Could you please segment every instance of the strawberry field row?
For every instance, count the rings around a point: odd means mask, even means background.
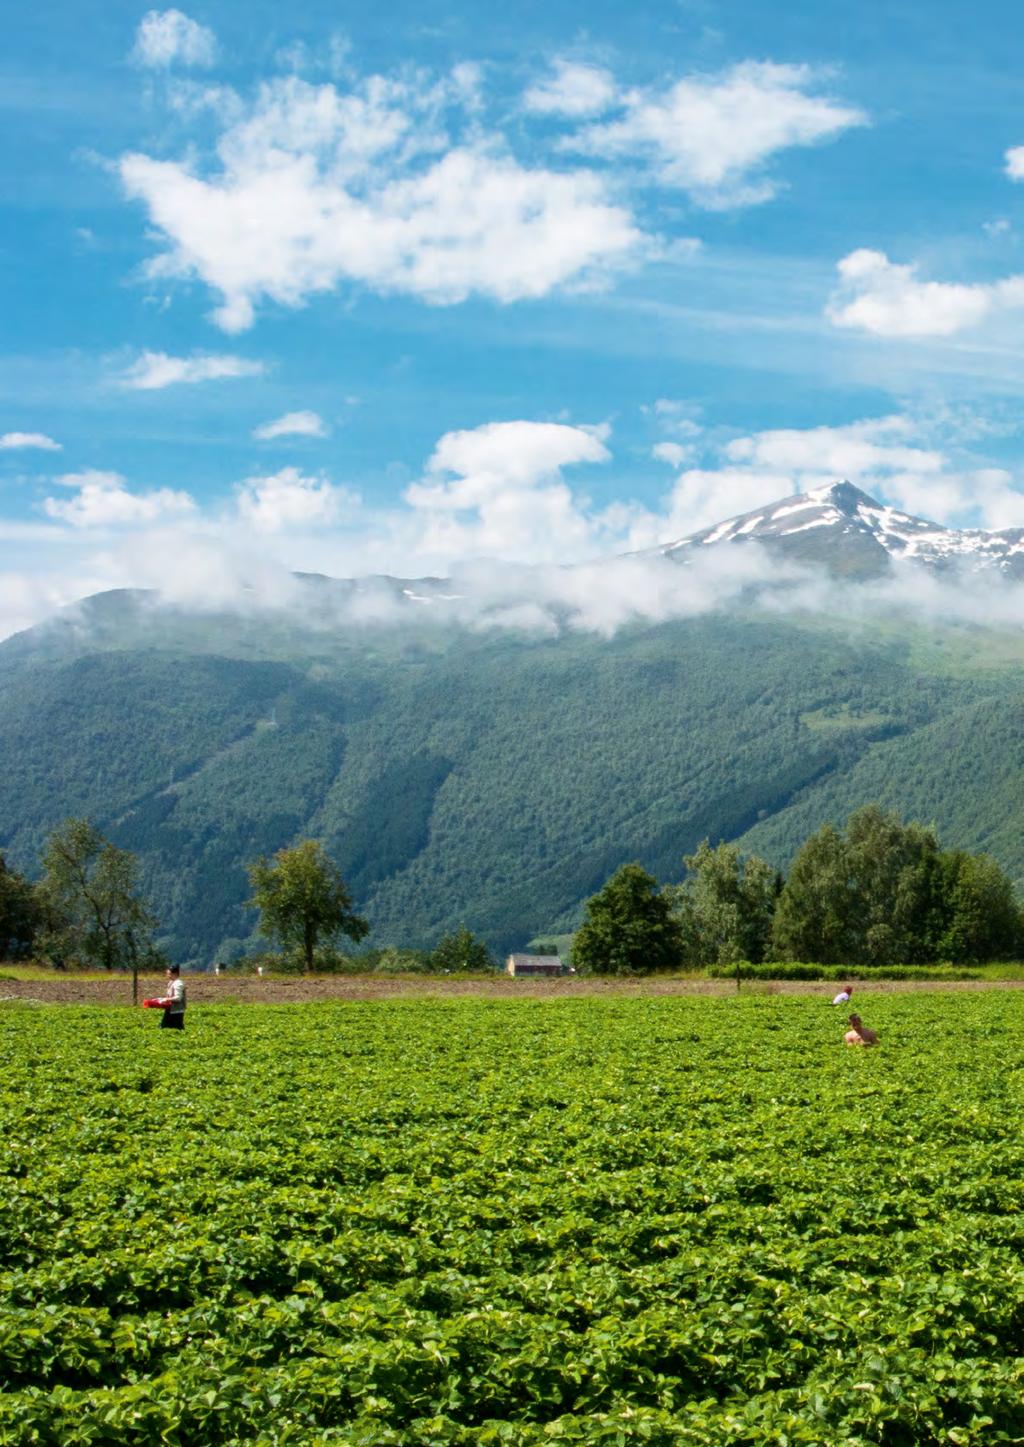
[[[877,1051],[843,1050],[838,1015],[820,1001],[787,997],[537,1002],[443,1002],[195,1009],[184,1036],[156,1032],[146,1017],[112,1009],[4,1009],[0,1040],[8,1066],[0,1094],[0,1443],[540,1443],[544,1442],[977,1444],[1024,1439],[1024,1048],[1018,995],[880,997],[870,1014],[884,1041]]]

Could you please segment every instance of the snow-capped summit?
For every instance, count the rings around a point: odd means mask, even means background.
[[[936,570],[962,566],[997,570],[1007,576],[1024,577],[1024,528],[988,532],[978,529],[953,530],[882,504],[846,480],[812,489],[661,546],[657,551],[684,560],[696,549],[726,543],[756,542],[792,560],[824,564],[837,573],[863,575],[886,572],[895,560],[909,560]]]

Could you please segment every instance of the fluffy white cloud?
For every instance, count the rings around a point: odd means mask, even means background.
[[[150,10],[143,18],[137,31],[133,57],[136,63],[145,67],[165,69],[176,63],[191,66],[210,66],[216,58],[216,39],[212,31],[189,17],[179,10],[173,8],[165,11]]]
[[[585,555],[594,545],[600,524],[590,515],[585,498],[577,498],[562,476],[563,469],[574,464],[607,461],[610,455],[604,443],[604,429],[574,427],[563,424],[519,421],[487,424],[474,430],[449,433],[440,439],[429,462],[425,479],[408,487],[403,497],[416,511],[424,549],[448,559],[487,555],[552,561]]]
[[[55,480],[62,485],[74,489],[75,496],[67,500],[49,497],[44,500],[43,509],[48,516],[67,523],[76,528],[100,528],[147,524],[169,516],[181,516],[195,511],[195,504],[187,492],[163,488],[140,494],[130,492],[124,477],[115,472],[88,469],[78,473],[65,474]]]
[[[942,469],[944,460],[939,452],[901,444],[898,439],[909,436],[912,431],[911,423],[901,415],[833,427],[768,430],[749,437],[736,439],[726,445],[725,454],[729,460],[753,467],[787,472],[795,477],[838,478],[855,481],[868,476],[900,471],[934,474]]]
[[[410,488],[406,495],[414,504],[458,508],[473,507],[497,485],[530,488],[555,475],[572,463],[609,460],[601,429],[581,428],[564,424],[516,421],[486,424],[478,428],[447,433],[439,441],[427,466],[430,474],[456,473],[457,481]]]
[[[651,164],[664,184],[686,190],[697,203],[713,208],[762,202],[776,193],[776,183],[758,173],[765,163],[785,148],[818,144],[868,121],[863,111],[815,92],[820,76],[808,66],[746,61],[718,75],[685,77],[663,92],[637,89],[623,96],[624,116],[583,130],[568,144],[587,153],[613,158],[639,156]]]
[[[259,440],[272,440],[282,437],[299,436],[321,438],[327,436],[328,429],[322,418],[316,412],[307,410],[288,413],[277,419],[260,425],[253,430],[253,437]]]
[[[62,451],[62,445],[45,434],[30,432],[10,432],[0,436],[0,450],[36,449],[50,451]]]
[[[1005,172],[1010,179],[1015,181],[1024,180],[1024,146],[1018,146],[1008,149],[1005,153]]]
[[[883,252],[863,248],[850,253],[838,263],[840,286],[827,307],[827,316],[834,325],[879,336],[903,338],[949,336],[979,324],[995,312],[1024,306],[1024,277],[1016,276],[991,284],[961,284],[919,281],[916,266],[893,263]]]
[[[326,478],[305,476],[295,467],[287,467],[274,474],[249,478],[239,485],[237,492],[237,509],[241,519],[262,534],[337,525],[358,506],[359,498],[347,489],[332,484]]]
[[[773,473],[724,465],[719,467],[689,468],[679,475],[661,511],[638,510],[630,527],[629,546],[634,549],[645,549],[698,532],[728,518],[742,514],[791,494],[795,489],[791,478],[784,472]]]
[[[148,265],[152,276],[200,279],[223,298],[213,317],[227,332],[246,329],[263,299],[294,307],[345,282],[447,305],[477,294],[505,302],[542,295],[624,261],[642,242],[628,211],[609,200],[604,180],[588,172],[569,173],[520,165],[500,140],[482,138],[468,121],[465,142],[452,144],[442,123],[446,107],[465,103],[465,85],[457,78],[437,88],[372,78],[350,95],[291,76],[263,86],[249,112],[219,138],[217,166],[203,175],[198,166],[133,154],[122,157],[119,170],[127,195],[142,201],[168,248]]]
[[[578,118],[600,114],[611,106],[617,96],[617,87],[611,74],[603,68],[559,58],[555,60],[550,76],[531,86],[524,95],[524,104],[527,110],[539,114]]]
[[[176,357],[158,352],[146,351],[120,376],[121,385],[136,390],[154,390],[181,383],[191,384],[211,380],[235,379],[262,375],[266,371],[263,363],[228,354],[201,354],[190,357]]]
[[[908,416],[893,415],[835,427],[771,430],[732,440],[720,450],[718,465],[683,471],[677,479],[662,512],[640,512],[633,518],[631,540],[633,547],[655,546],[669,538],[682,537],[789,496],[843,480],[849,480],[880,500],[912,514],[957,527],[977,526],[993,529],[1024,525],[1024,494],[1016,488],[1014,476],[1001,469],[958,466],[943,450],[920,445],[919,426]]]
[[[677,442],[665,441],[654,445],[651,450],[651,454],[656,460],[664,462],[671,466],[678,468],[692,456],[693,449]]]
[[[199,511],[187,494],[168,489],[134,494],[118,473],[82,472],[56,479],[75,493],[71,500],[46,499],[47,523],[0,523],[0,536],[18,543],[21,567],[33,552],[46,563],[35,572],[0,574],[0,637],[74,598],[109,587],[148,586],[179,606],[255,610],[304,606],[292,569],[343,576],[447,574],[453,582],[428,616],[472,627],[502,627],[554,633],[567,626],[610,632],[632,619],[684,617],[727,605],[741,595],[772,608],[838,608],[833,584],[782,568],[757,548],[703,551],[683,569],[660,556],[616,557],[631,549],[652,548],[844,475],[886,503],[955,526],[1007,527],[1024,525],[1024,496],[1009,471],[959,463],[934,441],[960,445],[943,419],[888,416],[832,428],[774,429],[705,449],[707,464],[682,471],[658,508],[627,502],[596,510],[567,469],[609,460],[606,429],[523,421],[494,423],[441,436],[421,477],[395,506],[374,509],[324,476],[307,476],[293,467],[240,482],[233,509]],[[927,581],[877,587],[841,600],[850,617],[905,606],[983,622],[1024,620],[1024,588],[988,594],[982,582],[964,593]],[[410,618],[392,589],[366,585],[334,622]],[[664,413],[680,419],[679,405]]]

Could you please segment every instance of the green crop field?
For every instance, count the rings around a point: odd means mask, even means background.
[[[1024,1441],[1024,998],[1015,993],[935,994],[867,998],[860,1008],[883,1039],[878,1050],[843,1049],[841,1013],[819,999],[779,996],[514,1002],[474,1000],[192,1009],[185,1034],[162,1033],[142,1010],[0,1006],[0,1442],[22,1444],[606,1444],[987,1444]]]

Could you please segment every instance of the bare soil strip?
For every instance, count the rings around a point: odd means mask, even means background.
[[[517,979],[507,976],[459,978],[365,975],[261,978],[249,975],[198,974],[185,975],[189,1004],[230,1003],[266,1004],[474,997],[501,999],[541,999],[602,997],[727,996],[737,993],[732,980],[657,978],[598,978]],[[4,979],[0,965],[0,1005],[22,1002],[79,1005],[131,1005],[131,979],[120,974],[105,978],[79,978],[71,974],[31,980]],[[851,977],[857,993],[914,993],[924,991],[969,991],[1024,988],[1024,981],[863,981]],[[834,981],[749,981],[742,984],[743,993],[829,996],[838,988]],[[163,994],[163,976],[139,977],[139,1000]]]

